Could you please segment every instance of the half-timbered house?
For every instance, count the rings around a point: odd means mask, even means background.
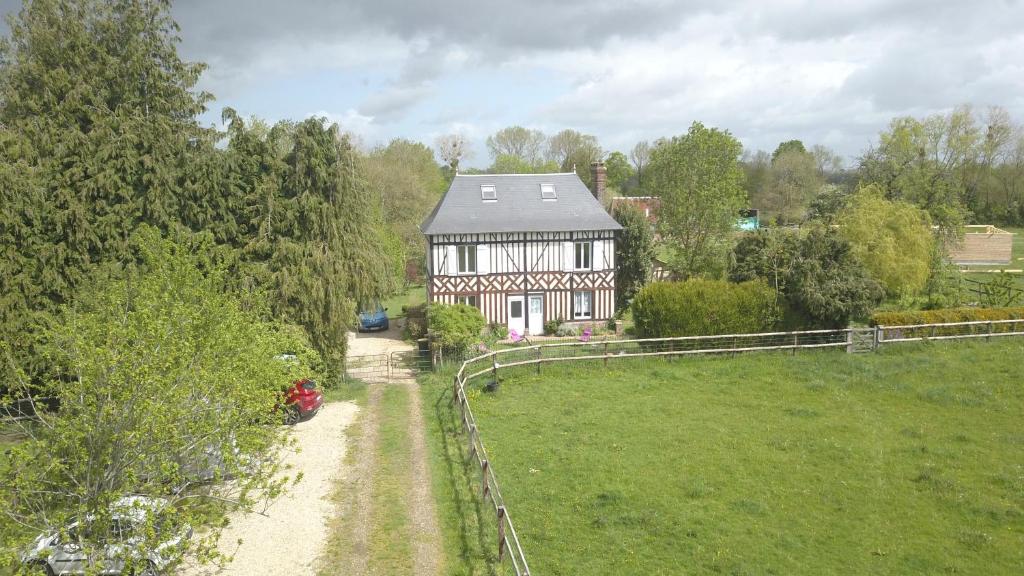
[[[456,175],[450,187],[421,228],[427,239],[427,301],[447,304],[462,303],[478,307],[489,323],[502,323],[520,333],[541,334],[545,322],[556,319],[568,322],[590,322],[606,320],[614,316],[615,234],[621,228],[597,199],[603,193],[604,166],[594,165],[595,190],[592,194],[575,173],[495,175]]]

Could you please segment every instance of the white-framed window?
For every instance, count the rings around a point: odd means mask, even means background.
[[[582,242],[574,242],[574,270],[591,270],[592,243],[588,241]]]
[[[590,319],[593,315],[593,292],[587,291],[577,291],[573,293],[573,319]]]
[[[457,261],[457,270],[458,274],[476,274],[477,270],[477,247],[474,245],[460,245],[456,247]]]
[[[457,295],[456,298],[456,304],[462,304],[474,307],[478,307],[477,295]]]
[[[545,184],[541,183],[540,186],[541,192],[541,196],[542,200],[548,201],[552,201],[557,200],[557,194],[555,190],[554,184]]]
[[[484,184],[480,186],[481,194],[482,201],[487,202],[496,202],[497,198],[496,193],[496,186],[492,184]]]

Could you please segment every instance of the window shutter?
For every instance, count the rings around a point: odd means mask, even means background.
[[[489,274],[489,246],[485,244],[481,244],[476,246],[476,257],[477,275],[484,275]]]
[[[574,243],[570,241],[563,242],[563,271],[572,271],[574,268]]]
[[[592,271],[599,271],[605,269],[604,240],[595,240],[593,243],[592,266]]]
[[[450,245],[446,247],[447,256],[446,259],[447,266],[446,267],[445,274],[455,276],[458,272],[458,264],[456,246]]]

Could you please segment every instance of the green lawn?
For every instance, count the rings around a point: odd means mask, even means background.
[[[403,306],[414,306],[422,304],[426,301],[426,290],[425,286],[421,284],[408,287],[405,291],[381,301],[382,306],[387,309],[387,314],[389,318],[404,317]]]
[[[545,366],[541,377],[528,371],[506,377],[497,393],[471,392],[472,406],[534,574],[1024,574],[1024,389],[1020,369],[1024,339],[990,342],[910,345],[866,355],[820,352],[658,360],[623,360],[604,369],[600,364]],[[464,466],[455,444],[464,441],[441,393],[450,376],[433,378],[436,481],[452,573],[484,573],[490,565],[481,555],[490,551],[491,514],[472,498],[476,479]]]

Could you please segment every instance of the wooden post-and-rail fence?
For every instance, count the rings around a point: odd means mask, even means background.
[[[642,357],[670,357],[700,354],[731,354],[754,351],[787,350],[794,352],[801,349],[845,348],[848,353],[872,351],[881,346],[904,342],[1024,336],[1024,319],[1012,320],[986,321],[822,330],[627,340],[609,340],[586,342],[565,342],[517,347],[489,352],[463,362],[453,381],[452,402],[459,407],[463,428],[466,433],[469,453],[480,469],[482,498],[493,507],[496,523],[498,562],[509,560],[516,576],[527,576],[531,574],[521,543],[513,525],[509,509],[501,496],[493,465],[489,459],[466,393],[466,385],[475,378],[489,374],[497,381],[501,369],[534,365],[539,372],[544,363],[602,360],[606,365],[610,359]]]

